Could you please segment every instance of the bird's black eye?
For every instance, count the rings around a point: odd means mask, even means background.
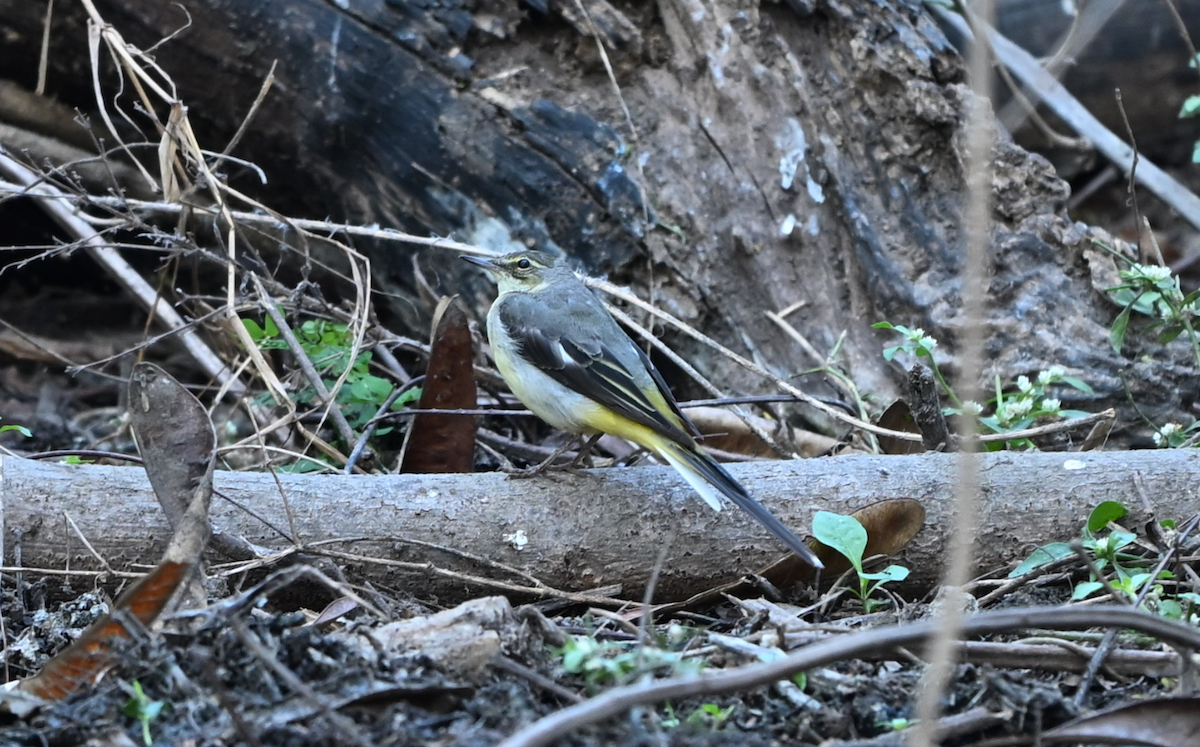
[[[525,270],[532,268],[532,262],[527,258],[522,258],[517,261],[515,265],[518,269]]]

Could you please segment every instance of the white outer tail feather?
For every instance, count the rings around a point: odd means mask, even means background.
[[[717,489],[687,463],[674,454],[668,449],[664,449],[658,454],[664,458],[675,468],[710,507],[716,511],[721,511],[723,506],[722,501],[723,496]]]

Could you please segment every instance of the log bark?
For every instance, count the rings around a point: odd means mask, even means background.
[[[346,551],[494,576],[496,572],[441,551],[401,542],[406,538],[466,551],[512,566],[560,589],[577,591],[615,583],[622,586],[621,597],[639,599],[665,539],[673,536],[655,597],[656,601],[678,600],[759,569],[783,552],[758,526],[732,507],[718,514],[705,507],[669,467],[639,467],[518,480],[498,474],[363,476],[280,475],[292,512],[290,522],[271,475],[217,472],[212,513],[216,527],[267,547],[286,548],[291,544],[248,511],[286,531],[293,521],[299,542],[310,543],[336,538],[372,538],[333,546]],[[1140,505],[1138,481],[1162,518],[1185,519],[1200,510],[1200,454],[1191,450],[1128,453],[1042,454],[995,453],[980,456],[981,501],[975,566],[993,569],[1023,558],[1037,545],[1079,537],[1091,509],[1102,500],[1119,500],[1136,511]],[[141,468],[58,465],[6,458],[0,463],[0,493],[6,566],[99,569],[64,518],[69,515],[95,549],[117,570],[156,562],[171,533]],[[887,498],[915,498],[927,509],[926,526],[895,561],[912,568],[911,590],[932,586],[940,573],[953,506],[958,464],[954,455],[930,454],[915,456],[866,456],[728,465],[731,472],[787,523],[803,533],[816,509],[845,513]],[[482,590],[430,574],[351,562],[345,566],[349,577],[403,589],[421,598],[462,599]],[[519,532],[528,540],[519,550],[511,538]],[[1145,517],[1131,518],[1133,528]]]
[[[273,60],[279,60],[278,80],[235,154],[255,160],[270,177],[265,188],[236,172],[230,178],[283,213],[367,221],[501,246],[508,240],[566,254],[591,272],[611,272],[667,309],[786,376],[815,363],[763,314],[806,302],[789,320],[824,355],[845,331],[841,362],[860,390],[887,401],[898,393],[904,372],[879,358],[887,336],[869,326],[879,319],[922,328],[939,338],[942,367],[953,372],[961,317],[961,196],[965,191],[961,138],[967,94],[960,60],[917,0],[821,0],[803,4],[665,0],[615,11],[607,2],[584,3],[608,13],[598,25],[613,60],[622,100],[617,99],[584,25],[551,3],[329,3],[318,0],[192,0],[189,29],[155,50],[155,60],[174,78],[206,145],[218,151],[243,118]],[[1115,284],[1115,263],[1094,245],[1121,243],[1066,217],[1067,190],[1046,162],[1001,139],[994,150],[994,229],[988,289],[989,314],[986,384],[1057,365],[1094,386],[1095,394],[1057,391],[1065,406],[1088,410],[1118,407],[1127,423],[1141,424],[1131,398],[1153,422],[1186,421],[1197,368],[1182,337],[1167,348],[1131,333],[1123,355],[1110,350],[1107,330],[1119,310],[1102,291]],[[50,88],[70,104],[93,107],[79,8],[58,4],[52,36]],[[23,0],[0,0],[0,53],[12,75],[32,86],[39,58],[43,7]],[[431,309],[416,297],[412,253],[390,245],[372,248],[378,288],[395,292],[390,318],[401,333],[422,334]],[[96,1],[104,15],[134,42],[147,48],[184,24],[181,10],[157,0]],[[418,260],[426,274],[482,312],[492,292],[485,283],[435,251]],[[761,392],[766,386],[705,349],[667,335],[685,355],[733,393]],[[1139,424],[1133,437],[1114,433],[1122,444],[1149,435]],[[627,105],[637,138],[624,120]]]

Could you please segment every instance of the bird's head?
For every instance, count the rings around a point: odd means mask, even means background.
[[[460,258],[485,269],[496,280],[500,294],[510,292],[534,292],[541,289],[554,279],[560,273],[571,272],[558,264],[555,256],[542,252],[530,250],[516,252],[497,257],[480,257],[463,254]]]

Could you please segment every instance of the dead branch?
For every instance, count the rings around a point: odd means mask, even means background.
[[[560,590],[581,590],[617,583],[624,598],[636,598],[654,565],[662,538],[675,533],[655,601],[684,598],[764,566],[783,552],[736,509],[715,513],[699,502],[669,467],[600,470],[517,481],[500,474],[362,476],[279,475],[293,514],[289,520],[271,474],[217,472],[212,517],[217,530],[244,537],[253,545],[297,552],[295,543],[272,527],[294,526],[301,552],[337,551],[355,559],[348,572],[384,583],[402,582],[410,592],[460,598],[471,591],[463,576],[498,578],[509,592],[531,587],[529,576]],[[1200,510],[1200,456],[1190,449],[1147,452],[1067,454],[989,454],[978,457],[982,491],[976,565],[992,569],[1024,558],[1036,544],[1077,537],[1092,507],[1105,499],[1138,505],[1135,476],[1141,477],[1148,495],[1158,499],[1163,518],[1185,519]],[[8,543],[5,566],[18,556],[23,567],[100,569],[61,516],[68,512],[96,552],[116,570],[156,561],[171,533],[141,468],[55,465],[5,457],[0,464],[0,504]],[[911,567],[913,586],[932,585],[942,565],[951,519],[952,492],[957,480],[955,455],[929,454],[914,456],[862,456],[728,465],[731,472],[786,522],[803,532],[816,509],[846,513],[884,499],[911,498],[922,502],[927,512],[926,526],[895,561]],[[438,547],[469,549],[470,555],[440,551]]]

